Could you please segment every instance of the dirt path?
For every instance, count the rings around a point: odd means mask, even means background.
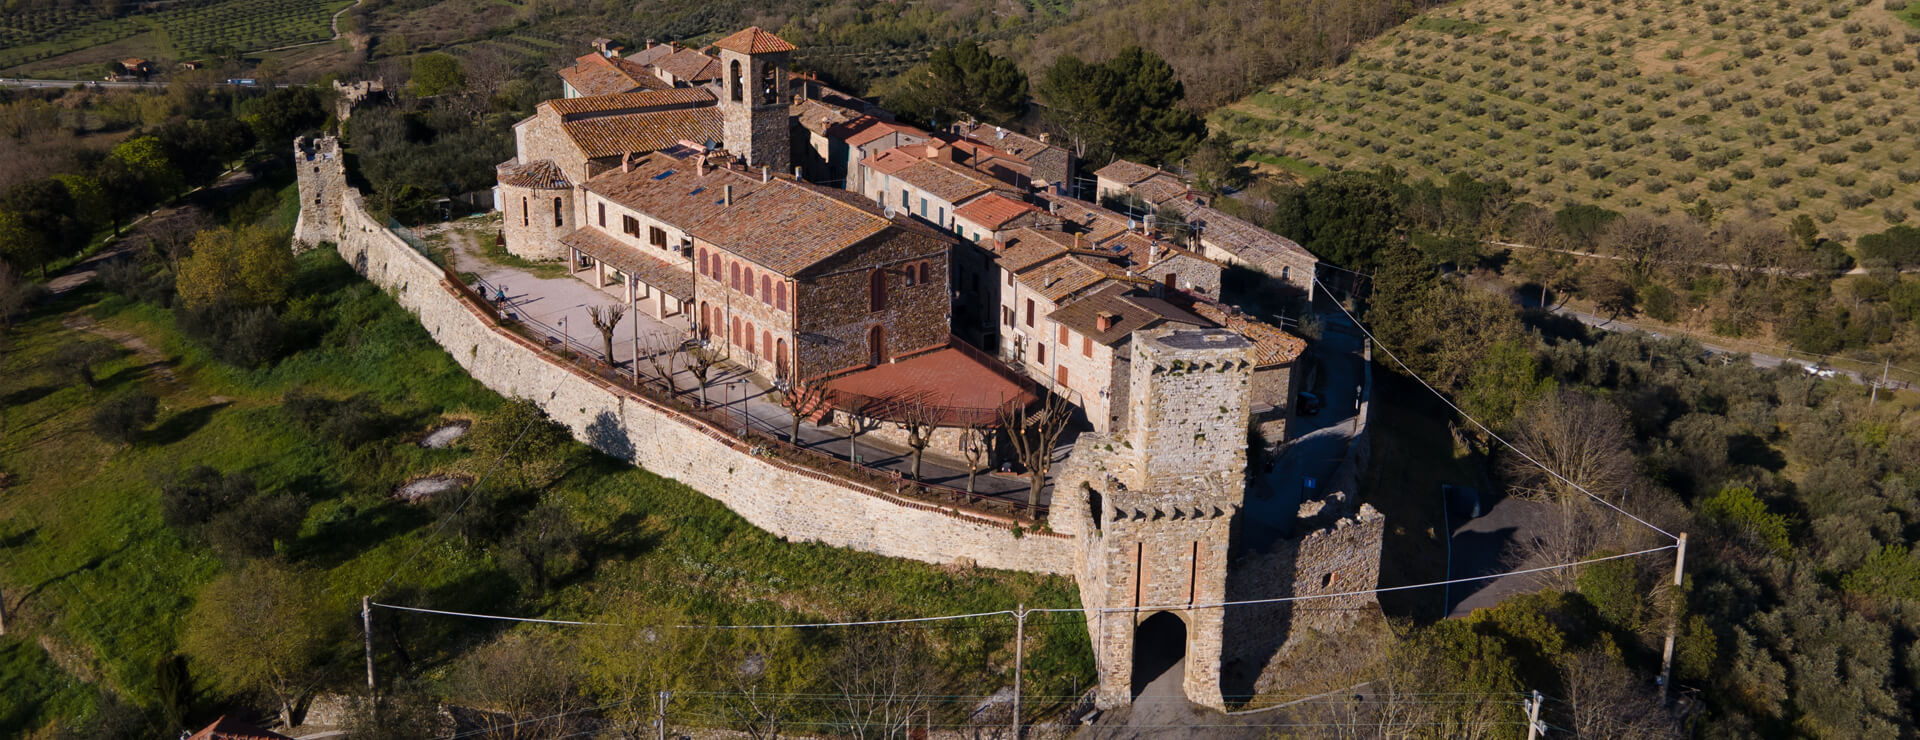
[[[89,317],[78,314],[70,314],[61,321],[65,328],[88,333],[112,341],[131,352],[141,363],[142,368],[153,372],[155,376],[172,386],[178,386],[179,382],[172,369],[172,360],[149,344],[144,338],[129,332],[102,326]]]
[[[198,205],[186,201],[192,196],[207,189],[228,189],[244,187],[252,182],[254,176],[243,169],[236,168],[225,173],[211,185],[189,191],[181,197],[180,205],[163,208],[151,212],[129,224],[110,246],[59,273],[47,282],[47,288],[52,295],[59,296],[88,283],[97,275],[99,268],[109,261],[144,246],[144,229],[162,224],[186,211],[200,209]]]

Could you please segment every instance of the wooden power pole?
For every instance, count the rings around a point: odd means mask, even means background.
[[[1543,696],[1539,691],[1533,690],[1529,699],[1522,701],[1527,711],[1527,740],[1534,740],[1539,737],[1544,727],[1538,718],[1543,700]]]
[[[363,595],[362,609],[363,631],[363,639],[367,676],[367,685],[370,691],[375,690],[375,671],[371,635],[371,611],[370,596]]]
[[[1679,591],[1683,580],[1683,574],[1687,545],[1687,533],[1683,532],[1678,535],[1673,581],[1673,585],[1675,589],[1674,600],[1670,605],[1668,622],[1663,651],[1663,657],[1660,681],[1662,705],[1666,704],[1670,697],[1671,691],[1670,686],[1672,661],[1675,647],[1678,618],[1683,605]]]
[[[1014,690],[1012,710],[1012,740],[1019,740],[1022,732],[1021,725],[1022,680],[1024,649],[1024,622],[1027,615],[1024,604],[1019,603],[1014,614],[1016,621],[1016,659],[1014,677]]]

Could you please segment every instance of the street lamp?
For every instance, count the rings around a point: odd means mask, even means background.
[[[742,391],[741,408],[741,421],[742,425],[741,434],[742,438],[745,438],[749,432],[750,422],[750,413],[747,406],[747,396],[749,391],[743,387]],[[741,380],[735,380],[731,385],[742,385],[747,381]]]

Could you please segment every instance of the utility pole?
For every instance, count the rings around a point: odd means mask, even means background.
[[[1678,535],[1673,582],[1675,590],[1674,600],[1671,604],[1665,639],[1660,683],[1662,706],[1666,704],[1670,697],[1670,682],[1672,662],[1675,645],[1678,617],[1682,606],[1678,590],[1682,584],[1684,564],[1687,545],[1687,533],[1683,532]]]
[[[1024,650],[1024,622],[1027,615],[1024,604],[1020,602],[1015,610],[1016,626],[1016,660],[1014,678],[1014,694],[1012,712],[1012,740],[1019,740],[1022,734],[1021,723],[1022,677]]]
[[[1539,719],[1539,714],[1543,700],[1542,694],[1535,689],[1531,694],[1531,698],[1523,701],[1523,705],[1527,711],[1527,740],[1536,740],[1544,731],[1544,726]]]
[[[371,692],[375,689],[375,673],[371,635],[371,611],[370,596],[363,594],[362,608],[363,630],[363,639],[367,676],[367,686]]]

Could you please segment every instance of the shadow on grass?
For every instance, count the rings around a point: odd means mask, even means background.
[[[313,566],[331,569],[351,560],[367,550],[428,524],[434,519],[429,511],[393,503],[387,503],[374,507],[356,510],[352,515],[320,527],[313,535],[301,538],[294,543],[290,553],[295,558]]]
[[[179,442],[200,429],[220,410],[230,405],[227,401],[207,404],[193,409],[174,414],[141,436],[141,442],[155,446],[163,446]]]
[[[1387,518],[1382,548],[1379,584],[1382,588],[1445,580],[1448,524],[1441,503],[1441,485],[1449,483],[1490,490],[1482,464],[1475,456],[1458,454],[1449,428],[1450,412],[1422,387],[1391,371],[1376,371],[1376,414],[1369,428],[1373,439],[1373,463],[1361,478],[1362,501],[1370,503]],[[1423,621],[1442,618],[1446,607],[1440,587],[1405,590],[1380,594],[1381,609],[1388,617],[1408,617]]]
[[[0,397],[0,407],[11,408],[27,405],[39,400],[58,390],[58,386],[52,385],[35,385],[14,390]]]
[[[491,639],[513,625],[509,621],[466,619],[378,608],[374,612],[375,631],[387,638],[376,642],[376,661],[388,665],[401,665],[407,674],[449,663],[472,648]],[[518,588],[512,579],[498,569],[473,574],[435,588],[397,587],[387,596],[374,599],[383,603],[451,611],[496,612],[513,609],[521,601]],[[400,579],[409,575],[402,571]]]

